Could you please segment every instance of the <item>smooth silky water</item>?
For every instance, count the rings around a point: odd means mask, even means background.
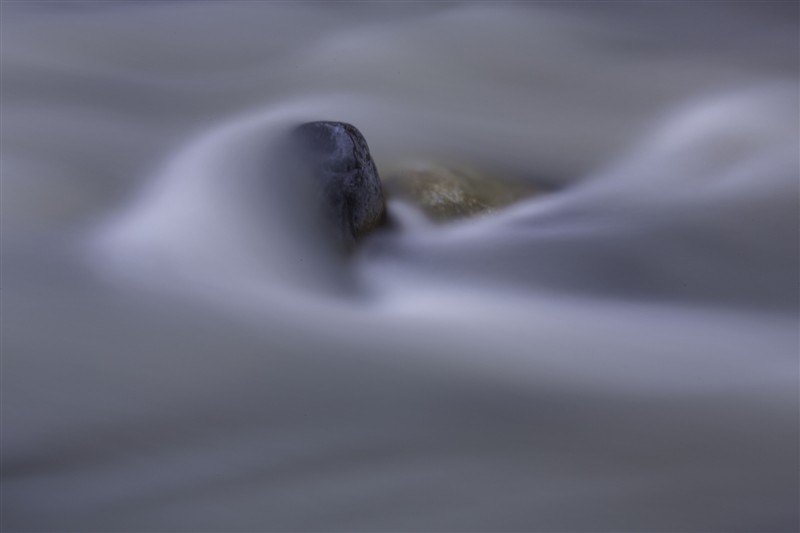
[[[2,2],[2,517],[4,531],[657,531],[662,532],[797,531],[798,522],[798,6],[792,2],[291,3],[265,2]],[[430,224],[413,205],[390,199],[391,228],[372,233],[352,256],[342,258],[306,220],[310,203],[281,177],[272,148],[285,129],[306,120],[346,120],[363,131],[381,173],[419,162],[467,165],[551,191],[492,214],[445,225]]]

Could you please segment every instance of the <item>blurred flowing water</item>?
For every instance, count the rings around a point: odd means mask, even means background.
[[[389,3],[344,2],[2,2],[2,475],[4,531],[797,531],[798,521],[798,4],[793,2]],[[269,154],[272,141],[292,123],[326,119],[352,122],[365,134],[381,172],[418,160],[469,164],[555,190],[487,217],[439,227],[424,223],[411,205],[389,203],[398,227],[371,235],[353,258],[337,258],[302,222],[303,200],[289,194]]]

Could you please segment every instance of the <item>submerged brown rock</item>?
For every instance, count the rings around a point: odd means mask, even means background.
[[[387,196],[404,199],[416,205],[435,221],[439,222],[489,214],[522,199],[540,194],[541,190],[532,185],[514,181],[464,166],[450,166],[426,163],[400,168],[387,173],[383,181]]]

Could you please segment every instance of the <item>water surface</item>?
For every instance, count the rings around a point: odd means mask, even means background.
[[[798,528],[798,12],[792,2],[419,3],[415,2],[2,2],[3,526],[10,531],[788,531]],[[391,201],[394,229],[372,234],[353,257],[339,258],[303,220],[305,205],[281,180],[270,147],[286,128],[304,120],[344,120],[360,127],[382,172],[420,161],[465,164],[555,190],[484,218],[437,226],[425,222],[413,206]]]

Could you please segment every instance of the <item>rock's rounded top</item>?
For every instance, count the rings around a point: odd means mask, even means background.
[[[350,248],[357,240],[385,221],[385,205],[380,178],[364,137],[356,127],[348,123],[329,121],[317,121],[300,124],[291,131],[291,138],[304,170],[318,184],[326,222],[344,247]]]

